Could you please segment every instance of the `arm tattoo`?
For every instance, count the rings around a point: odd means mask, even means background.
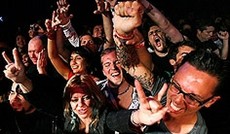
[[[154,76],[151,72],[150,76],[147,77],[147,74],[145,73],[142,75],[138,76],[134,76],[134,78],[138,80],[144,88],[150,91],[151,91],[154,85]]]
[[[122,45],[117,46],[116,49],[118,59],[121,63],[123,67],[128,69],[132,67],[135,67],[140,61],[138,57],[137,53],[134,46],[132,45],[126,45],[124,40],[120,40],[121,44]]]
[[[140,72],[139,73],[137,68],[140,63],[140,60],[136,51],[134,45],[127,45],[126,46],[125,41],[120,39],[120,44],[118,45],[116,45],[116,49],[117,57],[120,62],[122,66],[127,72],[132,71],[134,71],[131,74],[134,78],[138,80],[144,88],[151,91],[153,87],[154,83],[154,76],[151,72],[151,70],[149,73],[145,72],[142,75]]]

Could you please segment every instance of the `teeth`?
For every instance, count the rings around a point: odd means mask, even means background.
[[[180,108],[176,107],[173,103],[172,101],[170,105],[173,110],[178,111],[182,108]]]
[[[118,76],[120,74],[118,72],[116,73],[111,74],[112,77]]]
[[[157,38],[155,41],[158,42],[161,40]]]
[[[72,66],[73,70],[74,69],[78,68],[78,66]]]
[[[86,111],[86,109],[82,109],[78,110],[80,114],[84,114]]]

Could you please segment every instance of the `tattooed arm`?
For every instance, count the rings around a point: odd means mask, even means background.
[[[144,47],[143,37],[139,31],[137,29],[138,26],[142,23],[141,20],[142,15],[141,8],[140,4],[135,1],[134,2],[128,1],[126,2],[122,2],[116,5],[114,9],[115,9],[114,18],[113,17],[114,27],[114,38],[116,45],[116,50],[118,58],[121,63],[122,67],[132,76],[140,82],[145,89],[151,90],[153,85],[153,81],[154,81],[152,72],[151,71],[141,60],[137,52],[141,51],[147,55],[150,55]]]
[[[140,0],[140,4],[141,2],[144,8],[145,8],[145,12],[150,18],[150,19],[156,23],[157,23],[158,26],[162,29],[164,33],[166,33],[167,38],[171,41],[171,42],[176,43],[180,42],[184,40],[184,38],[182,34],[180,32],[169,20],[165,15],[164,17],[164,14],[159,11],[156,7],[149,2],[147,1],[149,0]]]

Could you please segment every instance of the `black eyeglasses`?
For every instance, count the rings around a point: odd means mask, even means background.
[[[189,104],[189,105],[200,106],[204,105],[204,104],[213,98],[213,96],[212,96],[209,98],[203,101],[198,100],[194,94],[190,93],[185,93],[182,89],[181,87],[175,80],[171,79],[170,83],[172,87],[170,89],[173,93],[177,93],[178,94],[182,93],[184,98],[185,102]]]

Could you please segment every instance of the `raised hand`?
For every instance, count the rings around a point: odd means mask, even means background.
[[[136,1],[127,1],[125,2],[119,2],[114,8],[114,15],[113,19],[114,29],[120,34],[126,34],[131,32],[136,28],[141,25],[142,21],[142,17],[144,12],[143,9],[142,5]]]
[[[217,33],[218,37],[223,40],[228,40],[229,39],[229,35],[228,31],[219,31],[221,32]]]
[[[117,0],[106,0],[106,2],[108,2],[111,7],[114,7],[117,2]]]
[[[104,1],[105,0],[95,0],[97,6],[97,10],[96,10],[92,13],[97,14],[102,14],[102,13],[110,11],[110,4],[109,3]]]
[[[56,19],[58,19],[60,23],[60,25],[64,25],[68,23],[69,22],[72,17],[73,19],[73,14],[70,14],[69,11],[70,4],[67,4],[69,3],[65,0],[61,0],[57,1],[57,3],[58,9],[56,11],[57,15]]]
[[[131,120],[134,124],[134,125],[138,124],[139,125],[151,125],[155,123],[156,123],[163,118],[166,113],[168,109],[167,107],[163,107],[160,103],[160,101],[162,97],[166,91],[167,89],[167,85],[164,85],[160,92],[159,92],[157,96],[153,97],[146,97],[144,92],[142,88],[140,83],[136,80],[135,81],[135,85],[138,95],[140,103],[140,108],[136,111],[132,113]]]
[[[60,21],[57,16],[56,11],[53,11],[52,14],[52,20],[48,19],[45,20],[45,23],[46,29],[48,33],[53,32],[57,30],[57,27],[60,23]]]
[[[47,55],[45,54],[47,54],[45,49],[44,49],[40,52],[39,53],[37,62],[36,66],[37,64],[37,69],[40,75],[41,74],[47,74],[46,70],[47,62]]]
[[[48,19],[45,20],[45,24],[47,33],[46,34],[48,38],[48,39],[53,40],[57,39],[56,38],[56,33],[57,29],[61,22],[60,21],[58,18],[56,11],[53,11],[52,16],[52,20]]]
[[[14,48],[12,52],[13,54],[13,59],[14,59],[13,61],[9,58],[5,52],[2,52],[2,55],[5,60],[7,63],[6,67],[5,65],[5,70],[3,71],[6,77],[7,78],[13,81],[13,82],[20,83],[25,82],[23,81],[27,78],[25,74],[25,68],[21,60],[20,59],[19,53],[18,52],[16,48]]]
[[[61,0],[57,1],[58,10],[59,8],[60,10],[60,12],[68,12],[70,5],[71,4],[68,4],[66,0]]]

